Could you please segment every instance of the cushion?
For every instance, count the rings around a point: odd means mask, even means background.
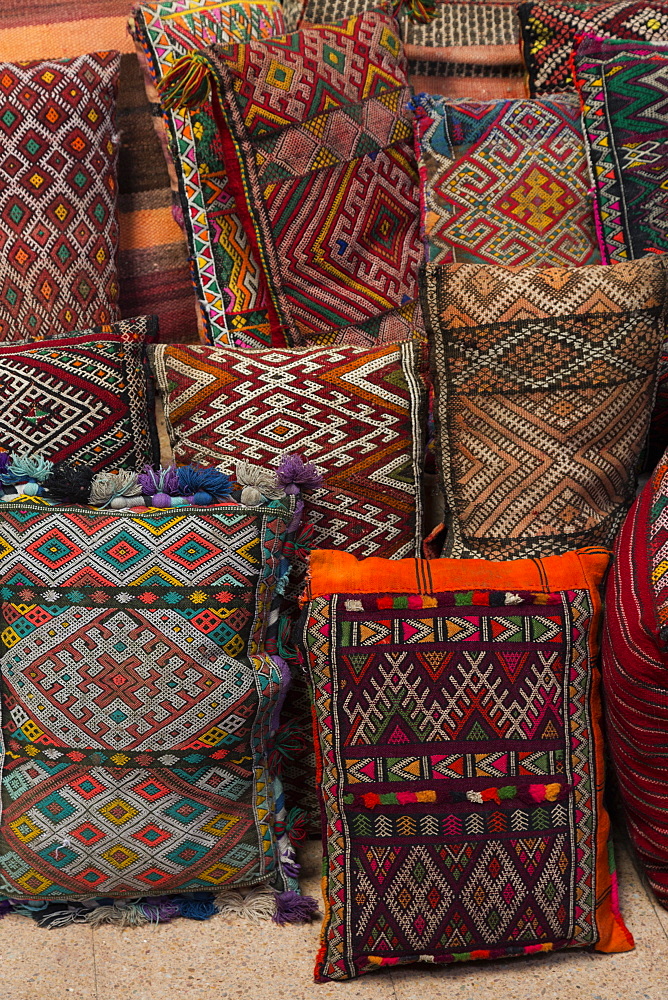
[[[191,345],[156,345],[153,357],[158,387],[164,398],[166,423],[177,463],[193,461],[234,472],[237,460],[276,468],[285,454],[297,451],[324,474],[324,485],[305,498],[304,522],[313,526],[315,545],[350,550],[361,556],[378,555],[397,558],[419,554],[422,515],[420,481],[427,388],[426,357],[420,344],[406,344],[368,349],[352,347],[252,351]]]
[[[644,42],[668,42],[668,4],[663,0],[637,0],[616,2],[592,3],[587,0],[533,0],[519,4],[518,11],[521,24],[523,53],[527,71],[530,96],[574,90],[571,68],[572,56],[578,37],[587,34],[605,38],[614,37]]]
[[[103,52],[70,59],[0,64],[0,131],[2,151],[0,166],[0,340],[48,338],[53,334],[108,323],[119,318],[116,261],[118,239],[116,165],[117,147],[114,113],[120,57],[117,52]]]
[[[270,341],[266,301],[267,293],[258,258],[249,243],[228,185],[210,101],[191,113],[184,109],[167,110],[161,117],[156,86],[180,55],[214,41],[224,44],[283,33],[284,27],[281,6],[272,0],[256,3],[204,0],[184,6],[181,0],[159,0],[138,5],[133,12],[132,29],[144,70],[148,97],[156,114],[154,120],[167,162],[177,215],[187,234],[199,307],[202,338],[210,343],[257,346]],[[172,157],[170,145],[177,151]]]
[[[602,667],[605,695],[608,741],[625,810],[629,834],[651,885],[661,904],[668,907],[668,843],[666,832],[668,821],[666,768],[668,763],[665,736],[668,719],[668,705],[666,701],[666,679],[668,675],[668,579],[666,558],[668,553],[668,450],[629,513],[617,540],[613,566],[607,582],[605,623],[602,644]]]
[[[0,569],[0,637],[3,715],[2,822],[0,829],[0,895],[35,899],[143,896],[267,883],[285,887],[273,827],[276,795],[266,758],[286,682],[286,671],[263,649],[275,580],[295,502],[283,499],[253,509],[234,503],[208,507],[116,512],[75,506],[48,508],[6,503],[0,510],[3,551]]]
[[[495,563],[463,560],[357,560],[349,554],[314,551],[303,627],[315,704],[321,806],[326,837],[323,893],[327,908],[315,973],[318,981],[347,979],[379,967],[419,961],[441,963],[532,954],[559,948],[593,946],[598,951],[626,951],[633,943],[616,909],[608,818],[603,805],[604,768],[597,656],[601,609],[598,588],[608,561],[608,552],[588,550],[545,559]]]
[[[569,265],[594,263],[599,260],[589,189],[590,185],[577,99],[568,97],[540,100],[456,101],[422,93],[412,102],[416,115],[416,147],[421,177],[422,215],[426,257],[433,263],[480,261],[491,263]]]
[[[154,333],[155,321],[151,316],[115,323],[111,332],[87,332],[53,341],[0,347],[0,441],[5,449],[12,451],[37,451],[52,461],[71,460],[92,465],[96,471],[139,468],[157,456],[158,443],[155,425],[153,388],[144,343],[147,330]]]
[[[664,111],[665,94],[668,83],[668,47],[634,42],[586,38],[578,47],[575,60],[576,81],[582,101],[582,118],[594,179],[594,195],[602,259],[607,263],[639,258],[649,251],[666,252],[668,248],[668,231],[664,219],[665,186],[668,182],[668,158],[655,152],[668,136],[668,117]],[[668,341],[664,346],[659,369],[659,381],[649,437],[649,462],[651,469],[661,457],[668,435]]]
[[[386,14],[373,12],[342,22],[306,29],[278,39],[210,49],[221,97],[213,96],[221,151],[228,169],[229,183],[265,266],[273,305],[270,320],[273,344],[296,346],[341,343],[371,345],[409,339],[423,330],[418,294],[417,269],[422,257],[419,229],[419,199],[405,63],[395,20]]]
[[[434,377],[438,451],[449,526],[444,555],[496,559],[550,555],[593,544],[610,546],[634,495],[638,461],[645,445],[656,385],[658,357],[663,339],[666,272],[661,258],[654,256],[614,266],[592,265],[574,268],[517,268],[483,264],[427,265],[423,293],[429,319]]]

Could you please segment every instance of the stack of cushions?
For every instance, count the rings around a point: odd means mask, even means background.
[[[666,450],[652,477],[635,503],[619,535],[615,548],[614,566],[609,576],[606,593],[607,612],[602,647],[602,661],[606,700],[608,741],[617,774],[631,838],[652,887],[663,906],[668,906],[668,860],[666,786],[666,728],[668,721],[668,706],[666,700],[666,679],[668,675],[668,520],[668,454]]]
[[[0,512],[2,551],[1,655],[4,761],[2,771],[2,896],[43,902],[199,893],[242,887],[273,886],[279,894],[296,885],[290,849],[279,845],[274,827],[281,793],[269,769],[268,756],[289,677],[285,663],[267,653],[265,644],[277,580],[290,532],[295,531],[295,500],[285,497],[252,508],[235,502],[173,510],[97,510],[77,505],[45,508],[18,502],[4,504]]]
[[[113,121],[120,59],[118,52],[88,54],[75,59],[0,64],[0,131],[2,150],[0,170],[0,340],[47,339],[52,335],[119,319],[117,265],[118,238],[116,165],[118,141]]]
[[[163,396],[167,426],[176,461],[213,465],[233,473],[236,459],[275,468],[286,451],[298,450],[324,474],[324,484],[306,498],[303,519],[312,531],[311,544],[352,552],[362,557],[372,555],[393,558],[419,555],[423,532],[421,477],[428,380],[425,352],[421,345],[410,343],[367,350],[351,346],[297,350],[246,351],[202,346],[157,346],[153,355],[158,387]],[[288,804],[305,809],[313,821],[317,813],[310,707],[301,669],[296,669],[284,713],[286,736],[297,741],[299,753],[287,753],[282,773]],[[299,595],[305,570],[304,555],[297,551],[288,597]],[[294,600],[285,613],[294,618]]]
[[[550,555],[593,544],[611,546],[633,497],[656,389],[658,362],[665,334],[666,269],[660,256],[620,264],[565,268],[523,268],[481,264],[427,265],[423,290],[435,378],[437,446],[449,525],[444,554],[453,557],[498,559]]]
[[[491,101],[487,103],[458,101],[421,94],[413,102],[416,114],[416,147],[421,176],[422,215],[426,257],[431,263],[462,262],[477,260],[493,263],[532,265],[578,265],[598,262],[599,257],[593,222],[586,159],[578,103],[574,97],[537,100]]]
[[[201,339],[212,343],[249,346],[270,343],[265,284],[258,259],[250,245],[229,188],[210,101],[191,114],[183,108],[165,112],[164,121],[154,118],[169,170],[177,217],[184,227],[189,245],[198,300]],[[146,78],[147,93],[154,111],[160,111],[156,86],[181,55],[214,41],[223,44],[282,34],[284,27],[281,5],[271,0],[261,3],[223,3],[218,0],[204,0],[186,7],[178,0],[160,0],[135,7],[131,25]],[[174,144],[176,156],[170,154],[168,144]]]
[[[377,967],[419,961],[440,962],[530,954],[558,948],[592,946],[603,952],[627,951],[634,944],[618,913],[609,842],[609,821],[603,803],[603,747],[597,658],[601,607],[598,589],[609,559],[606,551],[590,549],[544,559],[509,562],[404,560],[395,563],[324,551],[313,552],[303,632],[313,689],[317,724],[318,782],[326,834],[325,917],[316,968],[316,980],[346,980]]]
[[[346,343],[364,345],[395,342],[418,336],[424,330],[418,299],[417,269],[422,257],[419,229],[419,194],[405,61],[395,19],[380,12],[370,12],[348,21],[307,29],[276,39],[207,49],[206,64],[217,80],[212,90],[213,115],[218,131],[217,142],[227,170],[227,183],[257,258],[262,261],[270,299],[268,306],[271,342],[276,346],[301,346]],[[184,102],[183,90],[171,91],[166,77],[162,95],[167,107]]]

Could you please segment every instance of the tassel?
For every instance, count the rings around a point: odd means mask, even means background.
[[[149,496],[160,493],[171,496],[179,492],[179,482],[178,473],[175,465],[171,464],[165,468],[155,468],[148,463],[137,477],[139,488],[137,492]]]
[[[285,495],[285,491],[277,482],[275,473],[271,473],[262,468],[245,461],[238,461],[235,470],[236,481],[242,488],[240,502],[247,506],[257,505],[266,500],[278,499]]]
[[[303,491],[308,491],[316,489],[322,485],[323,478],[313,463],[305,463],[301,456],[289,454],[284,456],[277,470],[276,477],[277,482],[284,490],[286,494],[295,495]]]
[[[139,903],[130,903],[121,905],[100,906],[92,910],[85,918],[85,922],[95,927],[105,924],[112,924],[118,927],[140,927],[150,922]]]
[[[191,465],[178,467],[178,474],[179,488],[182,494],[196,504],[201,505],[211,504],[216,497],[225,499],[231,497],[232,483],[228,476],[214,468],[203,468]]]
[[[284,821],[285,830],[292,845],[305,840],[307,836],[307,831],[308,815],[306,811],[296,807],[292,807],[287,814]]]
[[[228,890],[216,896],[216,905],[220,915],[226,917],[238,917],[247,919],[254,923],[272,918],[276,911],[276,893],[271,889],[264,886],[253,889],[245,895],[240,891]]]
[[[436,18],[437,8],[436,0],[411,0],[403,4],[403,8],[409,19],[410,20],[417,23],[427,24],[431,22]]]
[[[14,457],[6,468],[0,472],[0,478],[4,484],[11,484],[28,480],[32,480],[40,483],[45,481],[53,470],[53,463],[39,455],[31,456],[26,453]]]
[[[273,746],[268,757],[269,766],[272,773],[280,775],[284,761],[294,760],[304,753],[307,746],[304,732],[293,719],[280,726],[274,737]]]
[[[196,893],[191,897],[175,897],[173,902],[178,903],[181,916],[185,918],[201,921],[208,919],[217,913],[217,909],[212,895],[208,893]]]
[[[310,923],[318,914],[318,903],[313,897],[303,896],[292,889],[281,893],[276,893],[275,913],[272,918],[274,922],[280,925],[291,924],[301,924]]]
[[[120,471],[116,473],[101,472],[95,475],[92,480],[89,498],[91,505],[100,506],[109,504],[113,499],[121,497],[136,497],[140,492],[137,474],[130,471]]]
[[[54,499],[80,504],[87,506],[93,474],[92,470],[85,466],[75,466],[66,461],[56,462],[51,473],[44,483],[45,491]]]
[[[184,109],[194,111],[206,101],[211,92],[212,69],[208,58],[201,52],[191,52],[178,59],[157,85],[163,110]]]

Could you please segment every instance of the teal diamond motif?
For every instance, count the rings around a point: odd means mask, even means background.
[[[127,719],[127,713],[122,712],[119,708],[110,714],[109,718],[114,722],[119,724],[123,722]]]
[[[206,854],[208,849],[205,845],[186,840],[177,848],[168,853],[166,856],[170,861],[185,867],[189,867],[201,859]]]
[[[8,128],[12,126],[15,121],[16,121],[17,115],[8,108],[3,114],[1,119]]]
[[[133,567],[150,553],[149,549],[135,538],[127,530],[122,530],[97,550],[96,554],[118,570],[123,571]]]
[[[53,792],[38,803],[36,807],[51,823],[57,824],[63,821],[76,812],[76,808],[56,792]]]
[[[61,539],[52,534],[39,546],[34,550],[38,553],[47,561],[56,564],[69,555],[75,554],[77,551],[74,547],[69,546]]]
[[[176,820],[184,825],[187,825],[195,821],[206,811],[207,807],[201,803],[190,800],[186,798],[182,798],[171,806],[164,810],[165,814]]]

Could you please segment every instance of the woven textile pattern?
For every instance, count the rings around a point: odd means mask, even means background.
[[[400,593],[390,570],[377,563],[376,579],[388,580],[392,593],[369,593],[365,585],[350,591],[314,596],[307,606],[304,635],[308,650],[317,719],[321,801],[326,828],[325,920],[315,979],[347,979],[383,965],[421,961],[444,963],[595,944],[605,936],[596,914],[609,876],[600,866],[609,824],[596,795],[602,764],[594,746],[601,738],[592,702],[597,685],[590,633],[597,618],[587,587],[552,592],[434,591],[423,571],[421,593]],[[311,583],[319,593],[323,586],[315,569]],[[352,580],[363,574],[364,565],[350,570]]]
[[[414,100],[416,115],[416,146],[421,175],[422,208],[426,257],[433,263],[483,261],[490,263],[572,265],[598,262],[585,153],[579,121],[579,108],[575,99],[543,101],[515,100],[487,102],[458,102],[422,94]]]
[[[663,315],[666,275],[662,260],[654,257],[612,267],[599,265],[577,268],[513,268],[471,264],[428,266],[423,290],[429,314],[435,381],[437,429],[441,473],[450,519],[444,554],[457,557],[514,558],[554,554],[590,544],[611,545],[634,493],[636,468],[647,434],[656,385],[657,364],[664,332]]]
[[[406,344],[368,350],[354,347],[316,348],[305,351],[278,350],[246,351],[190,345],[157,345],[153,358],[159,390],[164,395],[167,426],[177,462],[193,461],[234,471],[235,462],[240,459],[275,469],[285,453],[294,452],[315,463],[324,476],[324,486],[306,497],[303,521],[314,526],[316,546],[339,548],[364,556],[373,555],[397,558],[419,554],[421,527],[420,476],[427,376],[421,345]]]
[[[152,318],[142,318],[115,323],[111,332],[96,334],[90,331],[54,342],[0,347],[0,441],[6,450],[36,452],[54,461],[71,460],[91,465],[98,471],[109,471],[115,468],[139,468],[156,457],[157,446],[152,385],[144,344],[146,330],[155,330]]]
[[[175,156],[165,149],[176,195],[179,199],[190,249],[191,263],[205,339],[212,343],[251,346],[270,342],[266,283],[263,278],[257,256],[250,245],[230,191],[210,102],[206,102],[196,113],[180,110],[164,113],[167,135],[158,121],[165,146],[168,136]],[[144,61],[150,75],[149,97],[158,113],[156,85],[181,55],[210,43],[243,42],[282,33],[285,27],[279,3],[235,2],[222,3],[218,0],[166,0],[162,2],[140,4],[133,13],[133,32],[148,57]]]
[[[665,91],[668,84],[668,47],[608,42],[587,38],[578,48],[576,59],[576,80],[582,99],[583,122],[586,132],[594,177],[598,215],[602,233],[601,249],[605,263],[624,261],[640,257],[649,251],[668,251],[668,222],[665,217],[665,191],[662,186],[668,179],[668,157],[663,151],[663,144],[668,136],[668,114],[665,108]]]
[[[663,906],[668,906],[668,840],[665,835],[668,819],[666,776],[667,755],[664,737],[668,716],[665,694],[668,669],[668,453],[665,453],[650,480],[635,503],[621,531],[616,545],[614,566],[607,583],[605,625],[602,646],[602,664],[605,689],[608,739],[625,808],[629,833],[653,889]]]
[[[668,3],[657,0],[637,0],[615,3],[591,3],[586,0],[575,0],[567,2],[560,0],[537,0],[520,4],[518,8],[522,31],[522,44],[528,77],[530,96],[574,90],[574,84],[571,72],[571,61],[577,37],[588,34],[602,38],[618,38],[644,42],[668,42]]]
[[[219,71],[226,125],[222,123],[223,143],[234,149],[247,194],[246,201],[267,273],[276,313],[272,329],[273,343],[294,345],[349,343],[369,345],[407,340],[423,329],[417,291],[417,267],[421,260],[417,173],[412,141],[412,116],[406,108],[409,95],[402,51],[394,19],[380,13],[369,13],[345,22],[304,30],[275,40],[210,50]]]
[[[114,109],[119,66],[118,53],[99,53],[72,59],[0,65],[0,257],[0,341],[36,338],[119,319],[116,261],[118,241],[116,165],[117,145],[114,123]]]
[[[2,821],[0,844],[0,893],[31,898],[150,895],[258,883],[275,873],[277,864],[273,830],[273,785],[265,764],[272,715],[280,701],[284,682],[280,668],[264,652],[263,641],[277,566],[291,513],[287,504],[277,503],[265,508],[221,507],[131,514],[72,508],[40,509],[8,505],[0,512],[3,548],[0,562],[3,726]]]

